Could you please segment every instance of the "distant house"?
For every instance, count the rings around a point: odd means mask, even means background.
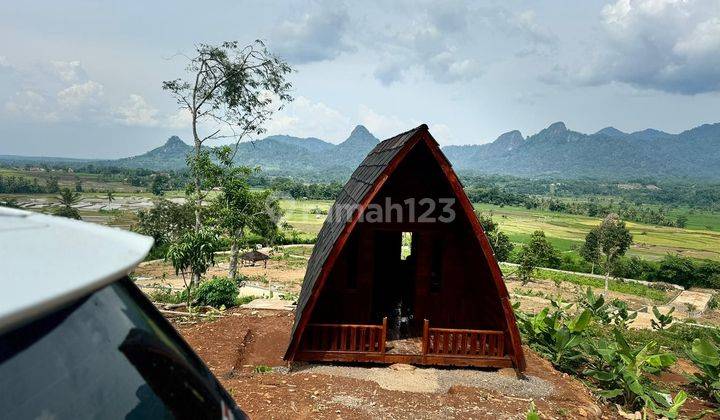
[[[291,339],[285,356],[286,360],[401,363],[487,367],[514,367],[519,373],[526,368],[518,330],[506,287],[493,252],[456,175],[425,124],[377,144],[353,173],[326,218],[309,261],[297,307]]]

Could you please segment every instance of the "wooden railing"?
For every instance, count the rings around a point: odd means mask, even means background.
[[[487,330],[455,329],[441,328],[430,328],[428,319],[424,320],[422,345],[423,355],[437,355],[456,356],[472,358],[493,357],[504,357],[504,335],[503,331]]]
[[[382,325],[342,324],[308,324],[305,336],[303,342],[303,351],[312,352],[364,353],[384,353],[387,333],[387,318],[384,317]]]

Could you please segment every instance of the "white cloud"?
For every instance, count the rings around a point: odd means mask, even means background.
[[[393,115],[384,115],[377,112],[365,105],[362,104],[358,106],[358,122],[363,125],[377,137],[381,139],[384,139],[417,126],[421,123],[414,119],[403,118]]]
[[[78,83],[87,80],[87,74],[79,61],[51,61],[50,64],[51,68],[63,82],[70,83]]]
[[[147,102],[144,97],[138,94],[131,94],[126,103],[118,107],[115,112],[117,120],[127,125],[134,126],[156,126],[159,122],[157,118],[158,110],[149,104]]]
[[[281,56],[293,63],[300,64],[334,59],[344,52],[356,50],[344,39],[349,26],[350,18],[346,7],[340,3],[328,1],[316,4],[313,10],[291,20],[284,20],[275,28],[271,37],[273,50]]]
[[[38,63],[28,68],[10,66],[8,62],[3,68],[7,70],[8,80],[12,80],[12,84],[6,84],[0,93],[4,98],[4,110],[6,114],[20,120],[52,122],[63,121],[80,121],[97,120],[107,114],[107,105],[104,86],[99,82],[87,79],[87,74],[78,61],[54,61]]]
[[[18,115],[45,115],[46,104],[47,102],[45,98],[38,93],[31,90],[25,90],[16,93],[12,98],[5,103],[5,109],[8,113]]]
[[[269,134],[288,134],[303,137],[319,137],[328,141],[338,142],[344,140],[349,134],[352,122],[350,118],[339,111],[321,102],[315,102],[303,96],[299,96],[274,116],[265,126]]]
[[[76,110],[85,107],[90,107],[94,108],[98,106],[104,94],[104,87],[100,83],[91,80],[78,84],[74,84],[62,90],[57,93],[57,104],[62,108],[69,111]]]
[[[187,109],[180,109],[175,112],[167,116],[164,121],[164,125],[169,128],[181,129],[185,129],[191,127],[192,119],[190,113]]]
[[[705,0],[620,0],[605,6],[602,11],[602,22],[606,37],[604,43],[598,46],[598,52],[584,65],[559,68],[554,81],[568,81],[589,85],[597,85],[615,82],[625,83],[643,89],[654,89],[672,93],[695,94],[720,90],[720,2]]]
[[[429,131],[433,136],[441,145],[445,145],[455,143],[455,138],[450,127],[445,124],[429,124]]]
[[[528,43],[525,48],[521,49],[517,54],[523,56],[533,54],[541,54],[547,51],[551,52],[556,50],[559,41],[556,35],[548,28],[542,25],[537,22],[534,10],[526,10],[508,18],[511,27],[519,33]]]
[[[317,137],[324,140],[338,143],[346,139],[355,125],[360,124],[365,126],[373,134],[380,139],[384,139],[417,126],[422,122],[412,118],[404,118],[394,115],[387,115],[379,113],[367,106],[362,104],[357,107],[356,115],[349,116],[321,102],[316,102],[301,95],[273,117],[266,125],[268,135],[285,134],[302,137]],[[431,124],[430,129],[439,141],[447,142],[453,140],[450,130],[445,124]]]

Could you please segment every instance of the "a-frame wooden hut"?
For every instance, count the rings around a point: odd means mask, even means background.
[[[458,178],[425,124],[379,143],[354,172],[333,206],[320,232],[309,262],[298,303],[286,360],[394,363],[488,367],[514,367],[519,373],[525,370],[525,360],[515,318],[498,263]]]

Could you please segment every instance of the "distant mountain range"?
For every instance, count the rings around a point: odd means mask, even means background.
[[[356,167],[370,150],[380,141],[364,127],[359,124],[345,141],[337,145],[315,138],[301,138],[284,135],[273,135],[257,141],[240,143],[235,158],[236,163],[252,167],[257,166],[262,167],[263,172],[272,175],[301,176],[315,178],[330,174],[339,177]],[[173,135],[164,145],[138,156],[102,162],[114,166],[160,170],[181,169],[186,167],[186,157],[194,148]]]
[[[703,125],[675,135],[652,129],[629,133],[625,133],[613,127],[607,127],[593,134],[585,134],[566,129],[565,123],[557,122],[536,134],[525,138],[518,130],[506,133],[490,144],[466,146],[446,146],[443,150],[455,168],[491,174],[506,174],[527,177],[545,176],[563,178],[585,177],[623,179],[645,177],[660,179],[675,178],[720,179],[720,123]]]
[[[516,130],[501,135],[492,143],[462,146],[447,146],[442,149],[456,169],[467,173],[512,175],[528,177],[628,179],[646,177],[657,179],[682,178],[720,180],[720,123],[703,125],[677,134],[671,134],[652,129],[629,133],[625,133],[613,127],[607,127],[593,134],[585,134],[570,130],[560,121],[527,138]],[[317,138],[301,138],[277,134],[254,142],[240,143],[235,161],[246,166],[261,166],[265,174],[272,175],[293,176],[316,180],[345,179],[379,140],[363,126],[358,125],[344,142],[336,145]],[[193,148],[174,135],[165,144],[142,155],[114,160],[94,161],[54,158],[35,158],[12,156],[0,156],[0,161],[22,164],[34,161],[65,162],[75,165],[81,162],[103,165],[160,170],[182,169],[186,167],[185,158]]]

